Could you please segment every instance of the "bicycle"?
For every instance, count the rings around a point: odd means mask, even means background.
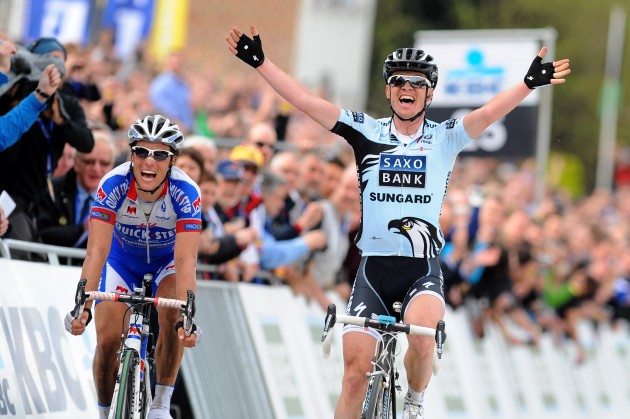
[[[151,297],[152,274],[145,274],[141,288],[135,288],[131,294],[123,294],[115,292],[85,292],[86,279],[81,279],[78,284],[73,313],[76,320],[83,311],[86,302],[94,300],[116,301],[130,304],[129,310],[130,314],[126,334],[124,323],[119,354],[119,366],[110,410],[109,419],[121,419],[125,418],[138,419],[146,417],[152,403],[151,382],[151,371],[154,370],[153,344],[149,345],[149,340],[153,338],[150,326],[150,322],[152,306],[173,308],[178,309],[183,313],[183,327],[188,335],[192,329],[195,306],[195,300],[194,293],[189,289],[187,293],[187,302],[182,300]]]
[[[324,358],[329,357],[332,340],[332,330],[336,323],[350,324],[362,327],[376,329],[381,333],[382,339],[376,346],[375,355],[372,360],[373,370],[367,373],[368,385],[360,419],[385,419],[396,418],[396,391],[401,391],[395,364],[397,338],[399,333],[405,333],[411,335],[434,336],[436,343],[433,362],[433,374],[437,375],[439,371],[439,361],[442,357],[443,351],[443,345],[446,338],[445,327],[445,322],[440,319],[435,329],[431,328],[397,322],[395,317],[383,315],[379,315],[377,319],[336,314],[336,305],[332,304],[328,307],[322,338]],[[394,303],[394,310],[400,314],[401,303]]]

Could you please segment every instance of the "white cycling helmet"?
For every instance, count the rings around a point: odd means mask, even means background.
[[[183,145],[184,137],[178,126],[171,123],[170,120],[161,115],[149,115],[142,120],[138,119],[130,128],[128,132],[128,139],[131,147],[138,141],[143,140],[153,142],[159,142],[168,145],[173,151],[178,152]]]

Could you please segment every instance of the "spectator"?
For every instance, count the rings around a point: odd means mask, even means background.
[[[263,176],[262,189],[263,205],[257,207],[251,218],[258,217],[266,222],[260,225],[261,229],[259,233],[262,239],[262,245],[260,251],[260,265],[262,270],[270,270],[281,266],[295,263],[307,257],[310,252],[324,248],[326,244],[326,238],[323,232],[319,230],[307,232],[302,236],[289,240],[277,241],[270,232],[267,221],[277,215],[283,207],[285,197],[287,193],[286,182],[281,176],[271,172],[265,172]]]
[[[0,117],[0,152],[10,147],[17,142],[20,138],[33,124],[37,119],[40,112],[46,108],[47,96],[54,94],[61,81],[59,70],[53,64],[49,64],[42,72],[37,86],[34,92],[31,93],[14,108]],[[15,46],[9,41],[0,41],[0,87],[9,81],[6,75],[9,71],[11,66],[11,54],[15,54],[16,50]]]
[[[348,252],[349,246],[348,234],[352,209],[359,199],[358,188],[358,181],[355,167],[353,165],[345,168],[336,188],[328,199],[324,199],[320,201],[323,212],[321,227],[326,236],[327,242],[326,248],[314,253],[309,263],[308,275],[314,279],[315,284],[313,291],[315,299],[325,311],[330,303],[324,292],[335,289],[337,275],[341,269],[345,257]],[[350,289],[345,289],[343,295],[350,295]]]
[[[194,118],[191,101],[191,94],[189,85],[182,73],[183,66],[182,51],[171,51],[166,58],[164,71],[150,83],[149,94],[152,106],[158,111],[167,116],[187,131],[192,129]]]
[[[66,143],[69,143],[82,153],[89,153],[94,145],[92,134],[87,125],[84,112],[76,99],[61,92],[56,92],[47,102],[47,108],[41,114],[36,123],[25,132],[17,143],[0,154],[0,190],[6,190],[18,205],[9,218],[13,228],[12,237],[19,240],[38,241],[37,222],[39,207],[48,192],[48,178],[54,171]],[[26,47],[35,54],[48,54],[65,59],[65,49],[55,38],[41,38]],[[14,257],[30,260],[32,255],[15,251]]]
[[[201,193],[202,203],[202,234],[200,238],[199,248],[200,262],[208,264],[221,264],[238,257],[243,250],[249,245],[255,243],[258,238],[257,231],[251,227],[244,228],[235,232],[234,234],[226,234],[224,230],[223,223],[216,211],[215,206],[216,202],[217,180],[215,176],[207,172],[203,172],[199,185]],[[210,279],[210,275],[204,275],[203,279]]]
[[[4,211],[1,207],[0,210],[0,238],[4,238],[7,234],[9,230],[9,223],[8,219],[5,215]]]
[[[58,161],[57,167],[52,175],[53,178],[65,175],[74,165],[76,153],[76,149],[67,142],[64,147],[62,155]]]
[[[264,122],[258,122],[251,126],[246,135],[243,144],[248,145],[253,145],[259,148],[263,155],[264,161],[262,168],[267,168],[274,154],[275,149],[275,145],[277,141],[277,135],[275,130],[272,125]]]
[[[234,212],[234,208],[238,208],[237,204],[242,200],[243,194],[243,183],[245,178],[242,167],[237,163],[230,160],[223,160],[217,164],[217,177],[218,181],[217,194],[217,201],[215,205],[215,211],[222,223],[225,234],[234,234],[248,226],[248,220],[244,213]],[[219,273],[222,278],[229,281],[238,281],[241,279],[239,266],[236,264],[236,260],[223,265]]]
[[[174,166],[179,168],[183,171],[197,184],[200,182],[202,174],[204,170],[204,163],[203,158],[199,152],[196,149],[188,147],[189,148],[182,148],[175,162]]]
[[[114,167],[115,149],[110,132],[97,130],[93,132],[95,142],[94,147],[90,153],[77,153],[75,160],[74,168],[69,170],[66,175],[54,178],[52,182],[54,193],[53,197],[46,196],[38,218],[38,226],[41,238],[44,243],[68,247],[85,248],[87,244],[87,237],[89,229],[89,215],[92,203],[96,200],[97,189],[102,177]]]
[[[305,206],[307,203],[319,200],[321,197],[320,192],[321,186],[324,181],[324,177],[325,165],[323,159],[313,152],[307,152],[302,158],[300,162],[300,176],[298,177],[297,188],[299,192],[301,200],[301,205]]]
[[[295,238],[303,231],[308,231],[320,223],[322,215],[322,210],[320,205],[316,202],[310,203],[304,207],[300,205],[301,201],[299,191],[297,190],[298,178],[300,174],[300,163],[298,158],[294,152],[288,151],[282,151],[274,156],[270,165],[270,170],[275,173],[279,174],[286,180],[288,191],[283,208],[273,219],[269,227],[271,232],[277,240],[281,240]]]
[[[73,43],[65,45],[67,55],[66,64],[67,73],[63,85],[60,90],[69,95],[73,95],[81,101],[95,102],[101,100],[101,94],[97,85],[93,82],[91,74],[87,65],[87,58],[78,45]]]
[[[335,157],[326,161],[323,178],[320,184],[320,189],[319,193],[321,197],[328,199],[338,187],[346,166],[343,161]]]
[[[249,145],[239,145],[233,148],[229,156],[230,160],[239,163],[243,169],[244,178],[243,185],[243,198],[238,205],[239,207],[237,211],[249,215],[252,209],[261,203],[260,190],[260,184],[261,176],[259,176],[259,170],[263,169],[264,157],[257,147]]]
[[[209,138],[196,135],[198,136],[192,136],[187,138],[184,148],[192,147],[202,155],[204,162],[204,170],[210,173],[214,173],[216,170],[216,164],[218,151],[215,142]]]

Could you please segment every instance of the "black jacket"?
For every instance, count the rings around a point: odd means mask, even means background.
[[[76,177],[76,172],[72,169],[64,176],[54,178],[52,182],[55,198],[54,203],[50,196],[46,195],[41,203],[38,218],[38,227],[41,239],[44,243],[68,247],[72,247],[83,234],[83,224],[75,224],[76,212],[75,204],[78,192]],[[85,248],[88,240],[84,240],[80,247]]]
[[[51,124],[51,120],[45,115],[45,110],[40,115],[41,126],[37,120],[17,143],[0,153],[0,191],[5,190],[18,202],[29,202],[36,208],[48,193],[47,181],[49,156],[50,156],[51,172],[56,168],[57,162],[61,156],[66,142],[73,146],[80,152],[89,153],[94,145],[94,140],[86,121],[85,114],[78,101],[73,97],[57,92],[61,112],[66,122],[61,125]]]

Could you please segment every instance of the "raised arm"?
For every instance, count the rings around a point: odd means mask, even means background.
[[[566,82],[565,76],[570,73],[569,62],[568,58],[550,63],[542,63],[542,60],[546,54],[547,49],[543,47],[532,63],[523,81],[512,87],[498,94],[491,99],[486,104],[470,113],[463,118],[464,126],[468,134],[472,138],[476,138],[480,136],[487,127],[509,113],[523,100],[531,93],[534,88],[551,84],[560,84]]]
[[[340,116],[340,109],[335,105],[310,92],[307,88],[286,73],[264,56],[259,35],[255,26],[251,26],[252,39],[245,35],[238,28],[233,28],[226,38],[229,50],[237,57],[257,70],[260,74],[274,90],[288,102],[305,113],[325,128],[331,130]]]

